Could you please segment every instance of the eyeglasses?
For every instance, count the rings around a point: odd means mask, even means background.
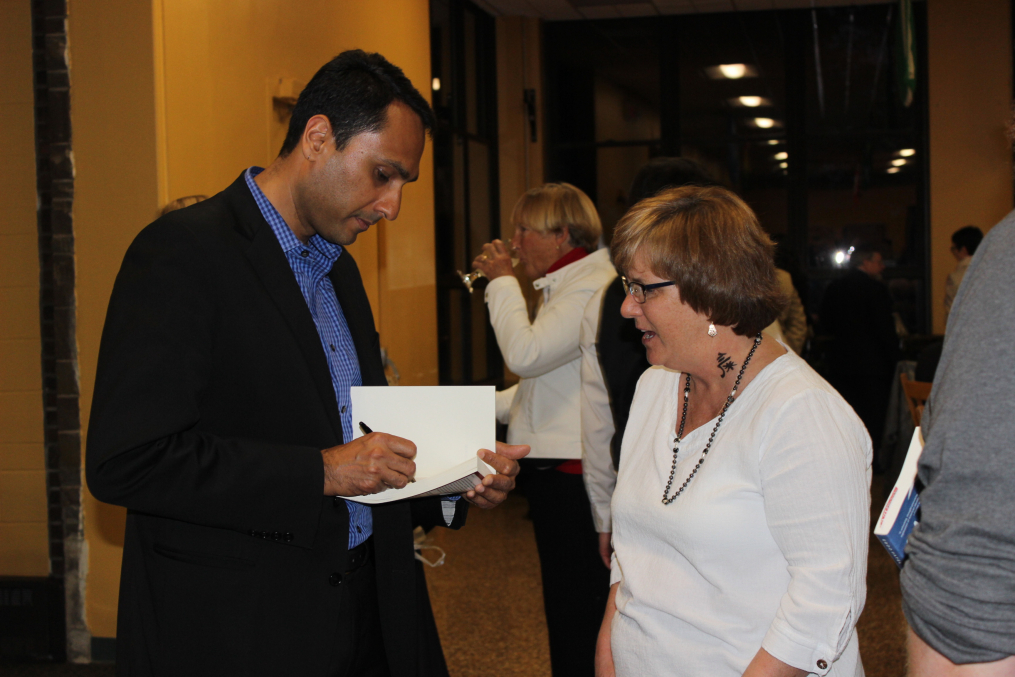
[[[675,285],[676,281],[667,281],[651,284],[646,284],[630,281],[625,277],[621,277],[626,293],[630,295],[639,303],[644,304],[646,300],[646,292],[659,288]]]

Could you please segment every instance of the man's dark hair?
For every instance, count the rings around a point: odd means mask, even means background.
[[[853,251],[850,255],[849,264],[851,268],[858,268],[864,263],[873,259],[874,255],[880,253],[881,249],[867,242],[862,242],[855,245]]]
[[[708,174],[704,168],[695,161],[679,157],[659,157],[650,161],[639,170],[632,182],[629,193],[628,207],[632,207],[643,199],[654,196],[666,189],[680,187],[686,185],[709,186],[719,185]]]
[[[957,250],[964,247],[970,256],[974,255],[978,247],[984,236],[981,230],[977,227],[973,225],[968,225],[956,231],[951,237],[952,242]]]
[[[288,131],[280,153],[285,158],[297,146],[310,118],[319,114],[325,115],[332,126],[336,148],[342,150],[357,133],[381,131],[386,122],[386,112],[389,105],[396,101],[403,103],[419,116],[426,131],[430,132],[435,127],[435,117],[430,105],[399,68],[377,53],[367,53],[361,50],[350,50],[340,54],[320,68],[300,94],[291,116]]]

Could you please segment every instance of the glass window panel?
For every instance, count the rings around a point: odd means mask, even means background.
[[[472,382],[488,380],[489,376],[487,366],[488,362],[487,349],[487,331],[488,319],[483,292],[478,289],[470,298],[472,324],[471,328]]]
[[[843,267],[835,262],[835,253],[861,243],[873,245],[881,250],[887,266],[919,265],[921,256],[913,248],[920,238],[920,229],[916,223],[918,192],[918,160],[915,155],[907,160],[897,173],[888,173],[899,149],[912,147],[907,141],[882,138],[850,144],[834,139],[811,141],[808,153],[808,267],[831,269]]]
[[[479,126],[477,72],[476,17],[471,11],[464,11],[464,61],[463,65],[465,88],[466,130],[469,134],[479,134]]]
[[[490,241],[492,231],[490,193],[490,166],[489,151],[485,143],[469,139],[468,144],[469,200],[469,263],[479,253],[482,245]]]
[[[895,69],[898,56],[895,43],[898,17],[897,3],[851,7],[819,8],[808,13],[809,43],[806,54],[807,124],[808,133],[865,129],[892,130],[913,129],[917,106],[904,107],[901,103]]]
[[[780,12],[765,12],[717,14],[682,18],[679,24],[680,106],[680,134],[684,144],[696,144],[730,137],[751,138],[767,138],[785,129],[785,61]]]

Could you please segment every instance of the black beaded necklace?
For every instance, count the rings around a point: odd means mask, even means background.
[[[762,340],[762,335],[759,331],[739,373],[732,390],[725,402],[699,460],[681,486],[672,496],[667,497],[673,482],[678,459],[679,447],[685,428],[690,388],[690,375],[686,374],[681,421],[673,447],[673,458],[670,475],[663,494],[662,501],[663,505],[669,505],[681,494],[698,471],[710,450],[716,434],[729,408],[733,403],[743,376],[751,359]]]

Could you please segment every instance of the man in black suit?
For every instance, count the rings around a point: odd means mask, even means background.
[[[892,381],[901,352],[893,314],[893,303],[887,287],[879,278],[885,267],[881,253],[869,245],[861,244],[852,252],[848,274],[830,283],[823,297],[819,318],[822,328],[834,338],[829,354],[829,381],[851,405],[867,427],[876,451],[880,447]]]
[[[281,153],[267,169],[250,168],[222,193],[191,207],[167,214],[143,230],[128,249],[114,287],[103,334],[90,426],[86,467],[89,487],[98,499],[128,507],[119,607],[117,671],[126,675],[436,675],[447,674],[420,566],[413,558],[413,526],[462,526],[467,506],[490,507],[504,500],[527,448],[502,446],[480,453],[497,471],[458,501],[430,498],[369,507],[341,499],[404,486],[415,473],[413,442],[376,432],[353,440],[349,387],[385,384],[378,336],[356,264],[343,248],[380,218],[397,218],[403,185],[417,179],[426,133],[433,125],[432,111],[401,71],[378,55],[346,51],[320,69],[299,97]]]

